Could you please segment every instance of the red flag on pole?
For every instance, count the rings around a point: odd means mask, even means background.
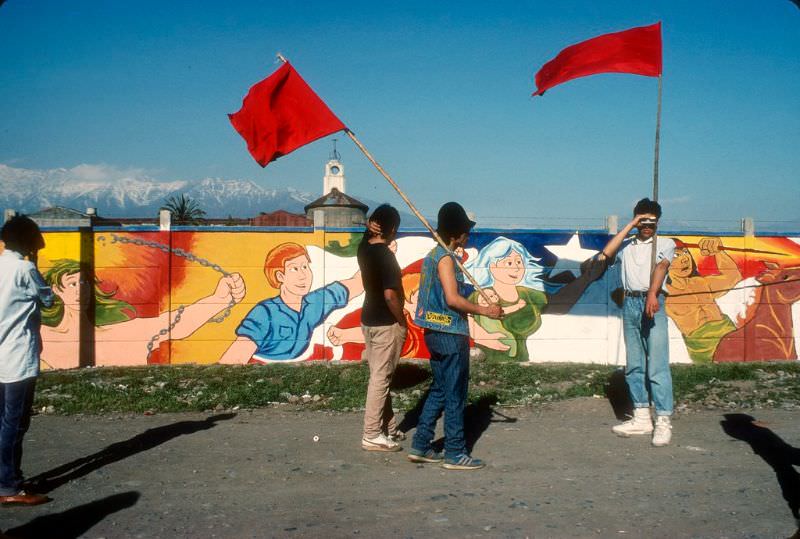
[[[243,100],[242,108],[238,112],[228,115],[233,126],[246,141],[249,151],[255,160],[263,167],[272,161],[304,145],[335,132],[347,128],[314,92],[289,63],[285,62],[278,70],[268,77],[252,86]]]
[[[559,84],[580,77],[601,73],[628,73],[649,76],[659,76],[662,72],[662,55],[661,22],[655,24],[603,35],[575,44],[561,51],[556,57],[545,64],[535,75],[537,90],[533,95],[543,95],[545,91]]]

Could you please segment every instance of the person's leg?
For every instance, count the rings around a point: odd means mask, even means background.
[[[469,348],[467,336],[449,334],[444,343],[447,352],[443,354],[443,366],[445,373],[443,384],[445,397],[444,420],[445,444],[445,457],[450,459],[467,453],[464,432],[464,411],[468,391],[469,369]]]
[[[673,412],[673,392],[671,372],[669,362],[668,328],[666,315],[664,309],[663,296],[659,296],[661,306],[649,325],[645,333],[648,355],[648,378],[656,416],[670,416]]]
[[[24,477],[21,465],[22,461],[23,447],[23,438],[29,429],[31,421],[31,414],[33,406],[36,378],[30,378],[25,389],[25,393],[23,405],[23,412],[17,439],[17,445],[15,448],[15,469],[17,478],[21,484]]]
[[[383,419],[389,393],[389,387],[396,363],[394,356],[396,349],[396,331],[394,326],[363,327],[367,353],[367,357],[370,373],[366,399],[364,421],[363,438],[369,440],[379,437],[382,433]]]
[[[653,429],[649,407],[649,397],[646,385],[646,344],[642,335],[645,298],[637,297],[626,297],[623,306],[623,331],[626,349],[626,366],[625,377],[634,406],[634,413],[633,418],[612,427],[612,431],[619,436],[626,437],[651,433]]]
[[[626,349],[626,366],[625,377],[633,403],[634,408],[649,408],[649,398],[646,386],[646,355],[645,342],[642,336],[645,298],[639,297],[626,297],[623,306],[623,332]]]
[[[425,342],[430,354],[430,366],[433,378],[429,391],[418,420],[415,433],[412,442],[412,447],[416,452],[426,453],[431,450],[431,443],[435,434],[435,425],[444,408],[445,396],[443,385],[443,379],[445,375],[443,371],[441,348],[439,337],[442,333],[430,331],[425,333]]]
[[[22,454],[22,441],[30,423],[30,414],[35,386],[35,377],[17,382],[0,384],[2,396],[2,417],[0,421],[0,496],[12,496],[18,493],[23,479],[20,467]]]
[[[658,447],[667,445],[671,442],[672,428],[670,417],[673,412],[673,393],[671,372],[669,364],[668,333],[667,319],[663,304],[663,297],[659,297],[661,307],[652,320],[647,334],[648,364],[648,380],[653,400],[656,416],[655,425],[651,444]]]
[[[389,436],[396,437],[399,435],[398,427],[393,407],[391,392],[388,392],[383,411],[382,422],[383,428]],[[405,327],[401,327],[398,323],[393,325],[394,337],[394,346],[391,355],[391,368],[392,378],[398,366],[403,346],[405,342],[407,331]]]

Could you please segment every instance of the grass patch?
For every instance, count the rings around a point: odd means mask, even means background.
[[[146,413],[219,410],[287,405],[343,411],[363,409],[369,373],[366,364],[335,365],[312,362],[303,364],[250,366],[154,366],[138,368],[93,368],[43,373],[37,385],[35,407],[38,412],[59,414]],[[677,408],[717,408],[800,407],[800,362],[780,362],[672,366]],[[587,364],[532,364],[477,362],[471,366],[470,402],[486,397],[504,406],[535,405],[569,398],[606,395],[607,385],[615,367]],[[392,391],[395,406],[406,411],[418,404],[430,382],[430,372],[426,362],[412,362],[399,366]]]

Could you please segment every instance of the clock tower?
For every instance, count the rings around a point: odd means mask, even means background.
[[[333,150],[328,161],[325,166],[325,172],[323,184],[323,196],[327,195],[334,187],[340,192],[345,194],[345,182],[344,167],[340,160],[340,156],[336,148],[336,138],[334,142]]]

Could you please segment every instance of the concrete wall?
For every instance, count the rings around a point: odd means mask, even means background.
[[[120,230],[45,231],[46,247],[40,254],[40,268],[60,297],[59,307],[44,312],[44,368],[69,368],[84,365],[121,365],[328,360],[360,360],[364,348],[358,321],[363,297],[355,254],[360,232],[304,229],[219,229],[188,228],[177,230]],[[480,319],[471,321],[474,345],[490,358],[510,361],[624,363],[620,309],[613,299],[619,284],[619,272],[614,266],[590,284],[564,314],[553,314],[541,306],[557,302],[564,284],[581,277],[580,262],[600,250],[610,237],[604,232],[500,231],[475,231],[466,252],[466,264],[498,294],[509,313],[502,323]],[[673,277],[666,306],[670,321],[670,360],[676,363],[797,359],[800,282],[800,238],[783,236],[760,237],[726,236],[710,242],[703,236],[665,234],[685,244],[672,266]],[[396,255],[404,273],[407,312],[414,313],[421,260],[435,243],[423,232],[409,232],[397,239]],[[412,325],[403,357],[427,358],[421,330]],[[502,271],[503,260],[516,250],[525,266],[518,272]],[[299,304],[287,306],[279,297],[298,299]],[[501,257],[487,256],[490,251],[507,252]]]

